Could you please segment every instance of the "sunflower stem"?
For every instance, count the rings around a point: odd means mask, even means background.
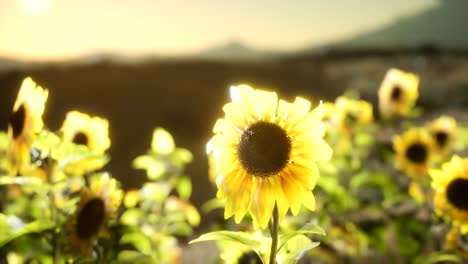
[[[60,263],[59,240],[59,239],[56,226],[57,226],[57,211],[55,199],[55,196],[53,192],[53,188],[49,189],[49,197],[51,212],[51,217],[53,222],[55,223],[53,231],[52,243],[53,255],[53,262],[54,264],[58,264]],[[53,187],[54,183],[54,181],[52,173],[52,168],[51,159],[47,158],[46,158],[45,162],[48,182]]]
[[[271,219],[270,232],[270,233],[272,240],[271,248],[270,253],[270,257],[269,264],[276,264],[276,257],[278,242],[279,219],[278,209],[275,203],[275,206],[273,210],[273,214]]]

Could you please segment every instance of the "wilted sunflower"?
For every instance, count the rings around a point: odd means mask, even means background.
[[[116,218],[116,212],[120,204],[122,197],[122,191],[118,189],[116,180],[105,175],[91,184],[90,190],[86,188],[82,190],[81,197],[78,207],[74,215],[69,218],[66,224],[68,233],[70,237],[70,245],[74,251],[85,257],[92,257],[93,248],[96,238],[101,234],[106,235],[106,225],[109,220]]]
[[[392,68],[393,69],[388,70],[378,92],[379,100],[379,108],[380,112],[384,118],[395,116],[403,116],[409,113],[409,112],[414,105],[418,96],[418,91],[419,79],[417,75]]]
[[[441,170],[431,170],[430,174],[432,178],[432,187],[434,191],[434,206],[437,213],[444,217],[448,217],[455,225],[468,223],[468,159],[463,159],[455,155],[450,161],[443,164]]]
[[[67,112],[66,118],[62,126],[61,130],[63,133],[64,140],[78,144],[87,146],[90,150],[99,153],[104,153],[110,146],[110,142],[108,134],[108,129],[109,125],[107,120],[96,116],[92,117],[86,114],[76,111]]]
[[[434,139],[437,152],[442,156],[444,156],[448,154],[452,148],[455,142],[456,131],[457,127],[455,119],[447,116],[443,116],[431,122],[428,126],[429,131]]]
[[[356,100],[352,99],[342,96],[341,96],[336,99],[335,104],[335,115],[333,115],[335,122],[340,130],[348,134],[352,132],[353,127],[370,123],[373,119],[372,105],[366,101],[360,100]]]
[[[455,227],[450,228],[452,229],[447,233],[446,238],[445,248],[449,250],[452,250],[460,254],[464,259],[468,259],[468,235],[467,233],[463,233],[461,229],[460,228],[455,226]]]
[[[216,135],[211,140],[207,147],[214,157],[216,161],[218,196],[226,201],[225,212],[225,219],[234,215],[237,223],[241,221],[245,214],[249,211],[255,225],[265,228],[276,205],[281,220],[285,215],[290,207],[295,216],[303,203],[310,210],[315,210],[315,199],[312,191],[319,175],[315,162],[329,160],[332,153],[331,149],[323,139],[324,133],[324,125],[321,119],[324,111],[322,105],[309,112],[311,106],[310,102],[298,96],[293,104],[278,99],[276,93],[259,90],[255,90],[247,85],[236,86],[230,88],[232,102],[226,104],[222,109],[226,114],[224,118],[217,121],[213,130]]]
[[[43,127],[42,117],[48,96],[48,91],[37,85],[30,77],[23,79],[23,81],[13,108],[13,112],[10,117],[8,129],[8,137],[9,141],[8,150],[8,155],[10,163],[10,173],[15,174],[22,174],[24,170],[30,163],[30,151],[37,133],[41,131]]]
[[[427,130],[420,128],[414,128],[409,130],[402,135],[395,136],[393,140],[393,146],[396,153],[395,162],[396,167],[411,176],[416,177],[426,175],[431,161],[433,160],[434,154],[434,144],[432,138]]]

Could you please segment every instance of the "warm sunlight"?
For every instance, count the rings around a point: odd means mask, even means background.
[[[19,0],[19,6],[22,12],[26,15],[30,16],[45,15],[49,9],[50,7],[50,0]]]

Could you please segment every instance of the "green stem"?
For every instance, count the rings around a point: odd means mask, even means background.
[[[276,204],[275,205],[271,221],[270,229],[270,233],[272,240],[271,248],[270,253],[270,257],[269,264],[276,264],[276,256],[278,243],[278,239],[279,219],[278,210]]]
[[[53,162],[48,158],[46,158],[45,163],[47,175],[47,178],[51,188],[49,191],[49,197],[51,212],[51,217],[54,224],[52,241],[53,255],[53,262],[54,264],[58,264],[60,263],[59,240],[59,235],[57,231],[57,226],[58,222],[57,211],[54,192],[53,193],[54,188],[53,188],[55,183],[53,177],[52,172],[52,168],[53,164],[50,164]]]

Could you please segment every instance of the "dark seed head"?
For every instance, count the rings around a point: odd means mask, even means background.
[[[406,157],[411,161],[415,163],[423,163],[426,161],[428,154],[428,152],[426,146],[420,143],[416,143],[409,146],[406,151]]]
[[[21,134],[24,128],[26,115],[25,108],[23,104],[21,104],[19,108],[14,112],[12,114],[10,117],[9,124],[11,125],[14,139],[17,139]]]
[[[262,261],[256,252],[252,251],[248,251],[242,255],[241,256],[238,260],[238,264],[259,264],[263,263]]]
[[[87,135],[82,132],[79,132],[75,134],[72,140],[72,142],[76,144],[83,145],[87,146],[88,144],[88,139]]]
[[[286,166],[289,159],[291,148],[291,143],[289,138],[284,130],[276,124],[261,121],[252,125],[246,130],[242,134],[240,142],[238,146],[238,157],[245,170],[250,174],[261,177],[266,177],[278,172]]]
[[[403,94],[402,89],[400,86],[396,85],[395,85],[392,90],[391,93],[391,100],[394,101],[399,101],[401,98]]]
[[[76,225],[76,230],[77,236],[81,239],[89,239],[93,236],[97,234],[100,228],[104,221],[105,213],[105,208],[104,201],[99,198],[94,198],[86,203],[83,207],[79,212],[77,216]]]
[[[446,197],[449,202],[458,209],[463,210],[468,210],[468,179],[459,178],[455,178],[457,179],[452,180],[447,187],[446,192]]]
[[[436,140],[437,144],[439,147],[443,147],[447,144],[449,136],[448,135],[445,131],[439,131],[435,133],[434,136]]]

